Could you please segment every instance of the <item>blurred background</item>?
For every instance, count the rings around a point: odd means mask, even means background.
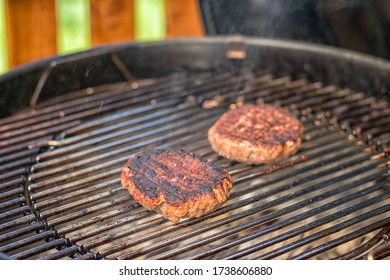
[[[191,0],[69,0],[0,0],[0,74],[15,66],[43,57],[53,54],[66,54],[87,49],[94,46],[129,40],[146,41],[153,41],[171,37],[182,35],[183,31],[177,30],[168,34],[167,24],[169,24],[167,17],[184,23],[178,26],[186,25],[190,31],[185,33],[189,36],[197,36],[202,34],[199,24],[200,19],[194,18],[196,11],[195,1]],[[55,43],[44,40],[40,43],[36,42],[33,37],[37,35],[41,38],[55,36]],[[199,27],[191,27],[191,22],[195,22]],[[20,46],[20,41],[24,42],[25,46]],[[29,50],[27,54],[22,54],[27,50]],[[7,39],[13,41],[7,43]]]
[[[128,41],[149,41],[162,40],[167,38],[212,35],[227,35],[238,34],[249,36],[307,41],[312,43],[335,46],[390,59],[390,0],[242,0],[238,1],[230,0],[0,0],[0,74],[18,65],[56,54],[66,54],[112,43]]]

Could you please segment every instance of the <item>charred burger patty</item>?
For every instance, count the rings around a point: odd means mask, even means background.
[[[246,105],[240,108],[231,110],[222,115],[218,121],[208,130],[208,139],[210,144],[214,151],[227,158],[241,162],[252,164],[268,164],[285,159],[297,152],[301,143],[301,136],[304,129],[302,123],[291,113],[282,108],[262,104],[258,105]]]
[[[121,182],[123,187],[128,189],[133,198],[145,207],[161,214],[167,219],[177,223],[183,217],[193,218],[197,218],[211,212],[223,204],[228,198],[230,189],[232,188],[232,180],[229,174],[225,169],[210,162],[191,152],[166,148],[168,149],[153,149],[144,151],[131,156],[123,169],[121,176]]]

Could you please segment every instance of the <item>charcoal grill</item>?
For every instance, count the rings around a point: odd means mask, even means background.
[[[390,211],[389,162],[390,126],[389,87],[390,63],[384,60],[335,48],[279,40],[233,37],[169,40],[153,43],[129,43],[105,47],[67,56],[49,59],[18,68],[0,77],[1,122],[0,131],[0,257],[18,259],[308,259],[381,259],[389,257]],[[147,148],[167,146],[191,150],[227,168],[235,181],[230,198],[223,207],[199,219],[188,219],[174,224],[137,204],[120,184],[120,172],[127,158],[132,154]],[[304,123],[305,131],[300,151],[290,158],[274,165],[252,166],[227,160],[212,151],[207,141],[207,130],[224,111],[246,103],[268,103],[288,108]]]

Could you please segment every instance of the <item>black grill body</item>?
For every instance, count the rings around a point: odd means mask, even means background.
[[[334,48],[276,40],[235,37],[171,40],[155,43],[114,45],[68,56],[49,59],[16,69],[0,77],[1,100],[0,179],[0,252],[17,259],[168,259],[195,259],[280,258],[284,259],[385,258],[389,255],[388,237],[390,225],[389,182],[388,178],[390,110],[389,103],[390,63],[384,60]],[[199,219],[185,220],[178,224],[173,224],[136,203],[120,185],[119,173],[130,155],[146,148],[167,146],[191,150],[227,168],[233,176],[234,186],[228,202],[218,210]],[[246,103],[266,103],[285,107],[294,113],[305,125],[302,147],[297,155],[274,165],[251,166],[221,158],[210,149],[207,140],[207,130],[224,111]]]

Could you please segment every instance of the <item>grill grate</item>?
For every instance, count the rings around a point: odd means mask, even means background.
[[[362,93],[304,80],[292,80],[288,77],[258,76],[254,74],[239,76],[206,72],[193,74],[175,74],[168,77],[145,80],[141,80],[136,84],[112,84],[71,93],[39,103],[35,111],[25,111],[1,120],[0,133],[0,251],[18,259],[106,259],[185,258],[192,259],[283,258],[301,259],[312,258],[386,258],[389,254],[388,240],[390,217],[388,166],[389,162],[387,151],[389,144],[390,109],[388,103],[379,101]],[[120,185],[119,173],[130,154],[151,147],[163,147],[167,146],[188,149],[226,167],[233,176],[234,186],[228,201],[222,208],[202,218],[173,224],[140,206]],[[300,117],[306,127],[302,145],[298,154],[283,162],[273,165],[250,166],[221,158],[210,149],[206,137],[207,130],[221,114],[230,107],[239,106],[246,102],[264,102],[287,107]]]

